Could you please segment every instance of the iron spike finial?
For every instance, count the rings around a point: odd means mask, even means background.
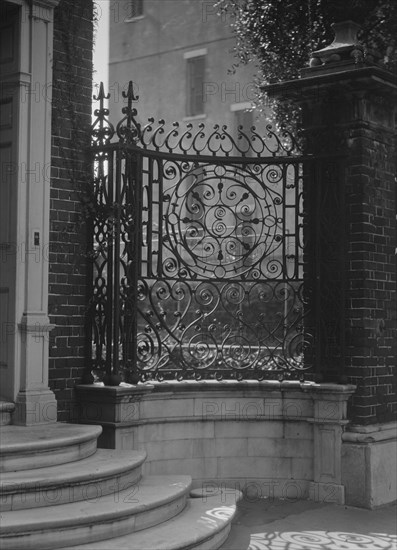
[[[101,81],[99,85],[99,91],[97,96],[95,95],[93,95],[93,99],[96,101],[101,101],[102,103],[104,99],[109,99],[110,97],[110,93],[109,93],[105,95],[103,81]]]
[[[103,101],[110,98],[110,94],[105,94],[103,82],[100,82],[98,94],[93,96],[94,101],[99,101],[99,108],[94,110],[95,120],[91,127],[91,134],[96,145],[109,143],[114,133],[114,128],[108,119],[109,111]]]
[[[137,109],[132,105],[133,101],[139,101],[139,96],[134,93],[134,85],[132,80],[129,80],[127,91],[122,90],[122,97],[127,100],[127,104],[122,108],[122,112],[125,116],[117,125],[116,131],[121,141],[133,141],[140,137],[141,133],[141,127],[135,118],[137,115]]]
[[[127,92],[123,91],[122,94],[122,96],[128,100],[130,102],[139,100],[139,96],[134,94],[134,85],[132,80],[130,80],[128,84],[128,87]]]

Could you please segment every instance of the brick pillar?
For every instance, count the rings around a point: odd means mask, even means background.
[[[267,91],[270,96],[293,101],[301,106],[306,153],[314,157],[306,166],[306,208],[308,216],[307,229],[306,276],[311,287],[311,324],[315,334],[313,357],[316,369],[324,380],[357,384],[357,391],[352,401],[350,417],[355,423],[364,424],[391,421],[395,416],[397,401],[393,370],[396,366],[396,183],[395,117],[396,113],[396,76],[382,66],[376,53],[370,52],[364,56],[364,48],[356,41],[357,26],[349,22],[335,25],[336,37],[332,45],[314,53],[309,68],[302,70],[302,79],[268,86]]]
[[[313,330],[315,343],[311,354],[319,380],[353,383],[357,386],[347,418],[351,423],[344,427],[338,439],[341,456],[340,482],[345,488],[346,504],[371,508],[396,500],[397,471],[395,450],[396,438],[396,353],[397,334],[396,317],[396,150],[395,136],[397,77],[381,64],[379,55],[363,48],[356,39],[358,27],[352,21],[334,24],[336,37],[332,45],[313,53],[309,68],[302,70],[302,79],[268,86],[267,91],[272,97],[291,100],[301,106],[306,155],[312,159],[305,163],[306,174],[304,196],[307,219],[306,226],[305,275],[310,307],[308,327]]]
[[[86,184],[91,176],[91,166],[87,164],[86,151],[90,145],[92,82],[93,6],[92,0],[63,0],[55,12],[54,24],[53,87],[51,180],[50,203],[50,244],[48,252],[49,268],[49,316],[55,327],[49,340],[49,371],[50,387],[57,397],[59,421],[74,421],[76,416],[74,386],[81,378],[85,370],[85,332],[87,297],[87,233],[82,198]]]

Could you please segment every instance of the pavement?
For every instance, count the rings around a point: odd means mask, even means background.
[[[273,499],[262,499],[250,500],[243,498],[238,504],[238,510],[233,522],[231,531],[227,540],[220,548],[224,550],[376,550],[380,549],[397,550],[397,538],[396,533],[397,513],[396,504],[373,510],[326,504],[319,504],[308,501],[292,501]]]

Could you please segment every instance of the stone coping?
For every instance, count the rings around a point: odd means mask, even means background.
[[[279,96],[292,99],[297,98],[303,85],[307,89],[313,87],[313,92],[321,86],[333,84],[338,84],[339,86],[348,85],[350,90],[359,89],[365,85],[366,89],[377,89],[382,86],[393,95],[397,93],[397,89],[396,76],[392,73],[377,65],[365,65],[350,63],[346,66],[342,63],[337,63],[328,65],[317,67],[306,68],[301,71],[302,78],[278,83],[269,84],[261,87],[270,97]]]
[[[135,385],[123,383],[123,385],[117,386],[106,386],[102,383],[95,383],[93,384],[79,384],[75,386],[76,392],[83,394],[95,394],[101,397],[104,402],[112,402],[120,400],[127,397],[141,397],[155,389],[153,385],[148,383]]]
[[[94,389],[102,392],[116,395],[130,392],[139,393],[146,393],[153,390],[157,392],[166,391],[195,391],[198,389],[213,390],[226,389],[238,390],[244,388],[285,390],[298,389],[316,391],[328,391],[340,393],[350,392],[355,390],[356,386],[352,384],[341,384],[310,382],[300,382],[297,380],[284,380],[281,382],[278,380],[203,380],[167,380],[160,382],[153,380],[149,382],[139,382],[137,385],[124,383],[119,386],[105,386],[102,382],[91,384],[77,384],[76,389]]]
[[[103,384],[103,382],[99,382],[91,384],[82,384],[75,386],[79,388],[90,389],[95,388],[103,393],[116,394],[130,393],[132,390],[137,393],[144,393],[152,390],[154,386],[150,383],[140,383],[136,385],[132,384],[122,383],[117,386],[112,386]]]
[[[397,421],[381,424],[377,424],[365,426],[351,425],[347,428],[346,432],[342,434],[342,439],[344,442],[359,443],[365,444],[366,443],[373,443],[396,439],[397,439]]]
[[[223,381],[211,380],[196,381],[194,380],[185,380],[181,381],[174,381],[152,382],[155,393],[172,392],[178,393],[181,392],[189,392],[189,393],[205,391],[205,392],[222,391],[227,391],[238,392],[242,390],[265,390],[269,391],[292,390],[300,390],[302,383],[298,381],[285,381],[281,382],[276,380],[261,381],[253,380],[245,380],[241,381],[231,380],[221,380]]]
[[[207,391],[238,391],[246,389],[253,390],[262,390],[279,391],[298,390],[317,393],[336,393],[343,394],[355,392],[356,386],[351,384],[344,384],[305,382],[300,382],[295,380],[287,381],[268,380],[263,381],[251,380],[238,381],[234,380],[221,380],[223,381],[211,380],[198,381],[192,380],[184,380],[182,381],[152,381],[135,385],[129,384],[125,384],[118,386],[106,386],[102,383],[86,384],[80,384],[75,386],[78,391],[97,391],[104,395],[118,396],[136,394],[144,394],[153,391],[156,393],[169,392],[195,392],[204,390]]]

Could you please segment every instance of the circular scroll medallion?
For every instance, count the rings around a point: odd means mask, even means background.
[[[183,175],[174,187],[165,214],[167,242],[182,266],[186,266],[190,272],[200,277],[215,277],[219,279],[235,278],[249,271],[273,250],[280,232],[280,196],[269,190],[262,180],[263,174],[257,174],[232,166],[206,166],[199,174]]]

